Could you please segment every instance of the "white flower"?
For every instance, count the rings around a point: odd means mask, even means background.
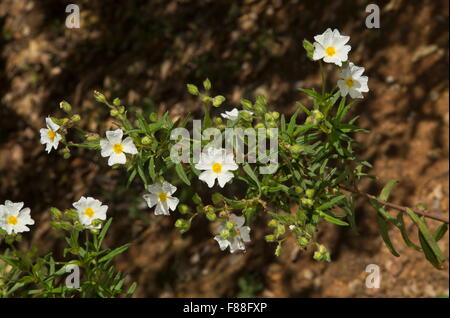
[[[241,216],[241,217],[236,216],[235,214],[231,214],[229,221],[233,223],[234,227],[230,232],[230,237],[224,239],[221,235],[217,235],[213,238],[218,242],[221,250],[225,250],[228,246],[230,248],[230,252],[233,253],[238,250],[245,250],[245,246],[244,242],[250,242],[250,227],[246,226],[243,226],[245,222],[245,217]],[[220,234],[225,228],[226,230],[226,225],[220,225],[218,229]]]
[[[340,75],[340,79],[337,84],[340,90],[342,96],[349,94],[351,98],[363,98],[362,92],[369,92],[368,83],[368,76],[362,76],[365,68],[356,66],[351,62],[350,62],[348,66],[342,69],[342,71]]]
[[[329,27],[323,34],[315,36],[313,60],[318,60],[322,59],[328,63],[333,63],[341,67],[343,62],[347,61],[348,58],[348,54],[351,49],[350,45],[344,45],[349,41],[350,37],[348,36],[341,36],[337,28],[332,31]]]
[[[226,112],[221,114],[222,117],[226,119],[234,121],[238,119],[239,117],[239,113],[242,112],[249,113],[247,114],[253,115],[253,113],[249,111],[245,110],[240,111],[236,108],[235,108],[230,111],[226,111]]]
[[[150,193],[143,196],[149,207],[151,208],[156,205],[155,215],[170,215],[170,210],[174,211],[179,203],[179,199],[171,195],[176,192],[177,188],[169,183],[165,181],[162,184],[160,183],[153,184],[148,186],[148,190]]]
[[[106,214],[108,207],[107,205],[102,205],[102,202],[98,200],[91,197],[87,197],[82,196],[77,202],[73,203],[73,207],[77,210],[79,218],[80,223],[88,229],[98,229],[102,226],[100,225],[95,226],[91,224],[95,220],[106,220]]]
[[[28,225],[32,225],[36,222],[30,217],[30,209],[26,208],[22,209],[25,203],[22,202],[14,203],[8,200],[6,200],[4,205],[0,205],[0,228],[4,230],[9,234],[16,233],[20,233],[24,232],[29,231]]]
[[[106,134],[107,139],[100,140],[101,152],[102,157],[109,157],[108,163],[110,167],[116,164],[126,164],[126,158],[125,153],[134,154],[138,152],[133,142],[131,137],[126,137],[122,142],[123,132],[121,129],[117,129],[113,131],[107,131]]]
[[[56,133],[60,127],[60,126],[53,122],[50,117],[46,117],[46,124],[47,128],[44,128],[40,129],[40,134],[41,136],[40,143],[46,145],[46,149],[45,149],[49,154],[52,148],[56,150],[62,137],[60,134]]]
[[[226,149],[219,149],[211,147],[205,151],[201,153],[199,161],[195,166],[195,168],[201,170],[206,170],[199,175],[199,179],[207,183],[208,187],[212,188],[217,178],[219,184],[223,188],[227,182],[231,180],[235,176],[231,171],[238,169],[238,165],[234,162],[234,157],[232,153],[226,154]]]

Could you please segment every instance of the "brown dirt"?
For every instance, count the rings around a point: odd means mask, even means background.
[[[351,59],[358,65],[364,65],[369,78],[370,94],[352,110],[361,117],[358,123],[372,132],[357,136],[362,145],[361,156],[374,164],[372,172],[380,178],[377,184],[366,182],[362,188],[375,194],[388,179],[395,178],[401,181],[392,198],[393,202],[412,206],[422,202],[448,216],[449,127],[448,56],[448,1],[381,1],[381,29],[365,29],[365,1],[240,1],[231,6],[225,1],[150,1],[117,2],[81,0],[82,26],[78,31],[64,28],[65,4],[55,0],[39,1],[21,1],[5,0],[0,3],[1,48],[0,110],[0,199],[23,201],[31,208],[38,224],[28,236],[43,251],[58,250],[60,243],[49,228],[48,206],[67,207],[81,195],[90,194],[108,202],[111,214],[116,220],[106,244],[113,246],[140,238],[127,254],[119,259],[117,265],[128,272],[139,285],[136,296],[170,297],[175,296],[198,297],[235,296],[239,290],[238,279],[252,274],[264,287],[256,295],[270,297],[432,297],[449,293],[448,264],[443,271],[436,270],[418,252],[405,248],[399,233],[393,228],[391,235],[401,257],[390,255],[378,234],[374,214],[365,201],[357,202],[360,235],[356,236],[347,230],[326,225],[319,234],[332,253],[332,263],[324,264],[311,260],[310,252],[301,253],[293,240],[288,240],[280,257],[273,257],[273,247],[263,241],[264,227],[258,225],[245,254],[229,255],[220,251],[211,236],[206,222],[198,221],[191,232],[181,237],[173,227],[174,218],[156,218],[139,203],[140,184],[129,190],[123,190],[124,178],[120,171],[110,171],[96,155],[80,149],[68,161],[55,154],[47,155],[39,143],[38,129],[43,126],[45,115],[58,113],[58,102],[66,98],[83,116],[82,125],[94,131],[108,128],[107,111],[99,107],[92,98],[92,89],[98,89],[110,96],[119,96],[128,105],[156,104],[159,112],[169,110],[174,117],[197,108],[185,91],[185,82],[199,82],[207,76],[212,80],[215,91],[223,93],[232,105],[256,92],[266,92],[274,109],[290,115],[298,98],[297,87],[317,87],[320,80],[315,64],[307,61],[300,42],[330,27],[337,27],[345,34],[351,35]],[[381,289],[367,289],[364,284],[367,264],[379,264],[382,274]],[[448,233],[440,244],[448,257]],[[131,213],[145,216],[131,219]]]

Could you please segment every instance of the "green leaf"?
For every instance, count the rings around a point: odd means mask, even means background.
[[[139,175],[145,186],[146,188],[148,183],[143,168],[143,166],[140,161],[137,166],[137,170]]]
[[[243,165],[243,169],[250,178],[255,182],[258,187],[260,194],[261,192],[261,185],[257,177],[252,169],[247,162]]]
[[[385,185],[380,193],[379,198],[384,201],[386,201],[388,200],[393,187],[397,182],[398,184],[398,180],[392,179],[391,180],[390,179],[386,185]]]
[[[420,230],[418,234],[419,236],[419,240],[426,258],[434,267],[438,269],[442,269],[443,267],[440,261],[438,260],[436,255],[426,239]]]
[[[130,187],[129,186],[135,178],[137,174],[137,170],[135,168],[131,173],[129,177],[127,182],[126,187]]]
[[[100,259],[99,261],[100,263],[103,262],[107,261],[122,253],[128,249],[131,245],[129,242],[128,244],[126,244],[113,250],[105,256]]]
[[[411,218],[417,225],[421,234],[429,247],[435,256],[437,261],[440,263],[444,262],[446,259],[433,236],[428,228],[426,224],[418,215],[414,213],[411,209],[407,208],[406,211],[407,213]],[[422,246],[423,248],[423,243]]]
[[[155,182],[156,177],[155,168],[154,157],[151,157],[149,162],[148,167],[149,174],[153,182]]]
[[[300,110],[300,108],[296,110],[296,111],[292,116],[289,122],[287,130],[287,134],[291,136],[293,132],[296,125],[296,119],[298,114]]]
[[[343,226],[347,226],[350,225],[346,222],[336,218],[328,214],[321,211],[319,211],[319,214],[322,218],[331,223],[333,223],[337,225]]]
[[[388,224],[383,217],[379,214],[378,215],[377,219],[380,231],[381,236],[386,245],[388,249],[394,256],[398,257],[400,256],[393,246],[393,245],[390,239],[388,231]]]
[[[109,218],[105,224],[104,224],[102,229],[101,230],[100,234],[98,235],[98,239],[96,248],[99,249],[100,249],[101,245],[112,222],[112,218]]]
[[[178,175],[181,179],[184,182],[188,185],[190,186],[191,185],[190,181],[187,176],[181,163],[177,163],[175,166],[176,171]]]
[[[442,224],[441,224],[433,235],[436,242],[442,239],[443,235],[444,236],[448,229],[448,224],[444,223]]]
[[[325,210],[330,208],[338,202],[345,198],[347,196],[345,195],[341,195],[337,197],[336,197],[329,201],[323,204],[316,209],[316,210],[321,211]]]
[[[399,212],[397,216],[397,226],[399,229],[401,233],[402,237],[404,241],[407,246],[414,249],[418,251],[421,251],[422,249],[411,241],[407,232],[406,227],[404,223],[403,216],[403,212]]]

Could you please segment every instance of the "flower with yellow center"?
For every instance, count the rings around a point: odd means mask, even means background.
[[[10,201],[6,200],[4,205],[0,205],[0,228],[5,231],[9,234],[18,233],[29,231],[28,225],[33,225],[34,221],[30,215],[30,209],[26,208],[22,209],[25,203],[22,202],[14,203]]]
[[[147,189],[150,193],[144,195],[143,197],[149,207],[151,208],[156,205],[155,215],[170,215],[170,210],[174,211],[179,203],[179,199],[171,195],[176,192],[177,188],[168,182],[164,181],[163,183],[158,183],[150,185]]]
[[[329,27],[323,34],[315,36],[313,59],[314,60],[319,60],[323,59],[324,62],[329,63],[333,63],[339,66],[342,66],[342,62],[346,62],[348,58],[348,54],[351,49],[350,45],[346,45],[350,38],[349,36],[342,36],[336,28],[333,32]]]
[[[201,170],[205,170],[199,175],[199,179],[207,183],[208,187],[213,187],[217,178],[219,186],[223,188],[227,182],[231,180],[235,176],[231,171],[237,170],[239,166],[235,163],[233,153],[229,153],[227,154],[225,149],[217,149],[210,146],[207,150],[201,153],[199,161],[195,166],[195,168]]]
[[[344,97],[348,95],[352,98],[363,98],[363,92],[369,92],[368,83],[368,76],[362,76],[365,68],[356,66],[351,62],[347,66],[343,68],[340,74],[340,78],[337,84],[339,88],[342,97]]]
[[[62,138],[62,136],[58,133],[56,132],[59,130],[60,126],[53,122],[50,117],[46,117],[46,124],[47,128],[44,128],[40,129],[40,136],[41,136],[40,140],[41,144],[47,145],[45,150],[49,153],[52,148],[57,149],[59,142]]]
[[[106,214],[108,206],[102,204],[102,202],[98,200],[91,197],[86,197],[82,196],[77,202],[73,203],[73,206],[77,211],[80,223],[88,229],[98,229],[102,226],[100,225],[95,226],[91,223],[95,220],[106,220]]]
[[[229,237],[225,238],[220,234],[215,236],[214,238],[218,243],[221,250],[225,250],[228,246],[230,248],[230,252],[233,253],[239,250],[245,250],[244,242],[250,242],[250,227],[244,226],[245,222],[245,217],[242,216],[240,217],[232,213],[227,221],[233,223],[233,229],[228,233],[230,233]],[[227,229],[225,220],[218,228],[218,233],[222,233],[222,230]]]
[[[122,141],[123,131],[119,129],[112,131],[106,131],[106,137],[108,138],[100,140],[101,152],[102,157],[109,157],[108,164],[111,166],[115,164],[126,164],[126,157],[125,153],[136,154],[137,150],[135,146],[131,137],[127,137]]]

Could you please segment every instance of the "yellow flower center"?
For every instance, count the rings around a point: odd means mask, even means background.
[[[17,217],[13,216],[9,216],[7,219],[7,223],[12,225],[16,225],[18,221]]]
[[[168,196],[167,193],[163,192],[162,192],[160,193],[159,194],[159,199],[162,203],[163,202],[167,201]]]
[[[352,78],[348,78],[344,80],[346,81],[345,82],[346,86],[348,86],[350,88],[354,86],[354,82]]]
[[[113,147],[114,152],[117,154],[121,154],[123,151],[123,146],[120,144],[115,144]]]
[[[325,53],[329,56],[334,56],[336,53],[336,51],[334,47],[332,46],[328,46],[325,51]]]
[[[54,131],[50,129],[47,134],[49,139],[53,141],[56,135]]]
[[[212,171],[215,173],[220,173],[222,170],[222,165],[219,163],[214,163],[212,166]]]
[[[84,214],[90,218],[92,218],[94,214],[94,210],[91,208],[86,208]]]

